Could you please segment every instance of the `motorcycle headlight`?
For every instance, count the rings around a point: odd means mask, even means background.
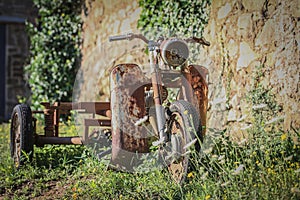
[[[165,63],[174,67],[181,65],[186,61],[189,55],[189,50],[187,45],[185,41],[184,41],[180,39],[175,38],[164,41],[161,45],[160,48],[160,49],[162,57]]]

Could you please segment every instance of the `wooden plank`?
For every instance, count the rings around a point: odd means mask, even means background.
[[[109,119],[84,119],[84,125],[87,126],[111,126],[111,120]]]
[[[85,112],[92,113],[96,113],[96,111],[105,110],[109,110],[110,108],[110,103],[108,102],[79,102],[79,109],[84,109],[87,111]]]

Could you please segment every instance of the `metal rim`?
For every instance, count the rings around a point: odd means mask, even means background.
[[[179,136],[179,138],[180,138],[176,144],[179,146],[174,147],[179,150],[178,151],[179,156],[177,156],[176,160],[172,161],[168,166],[168,169],[172,176],[174,180],[178,183],[182,182],[187,172],[188,164],[188,155],[182,155],[186,152],[183,148],[185,145],[186,141],[185,134],[185,130],[182,116],[178,113],[174,113],[171,117],[171,137],[174,136]],[[174,144],[175,143],[171,144],[174,145]]]

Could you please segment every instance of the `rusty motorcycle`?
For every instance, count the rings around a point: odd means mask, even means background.
[[[177,183],[183,182],[190,167],[189,155],[191,147],[199,151],[201,141],[205,133],[206,125],[206,115],[208,100],[208,92],[207,79],[208,71],[204,66],[188,64],[189,50],[188,43],[197,43],[201,45],[211,45],[203,38],[192,37],[185,39],[174,37],[167,38],[159,37],[156,41],[148,39],[141,34],[130,33],[125,35],[109,36],[109,42],[124,40],[140,39],[147,44],[150,64],[150,77],[146,75],[137,64],[129,63],[115,65],[110,73],[110,87],[111,93],[110,102],[56,102],[52,104],[48,102],[40,103],[44,106],[44,110],[32,111],[27,104],[20,104],[15,107],[12,113],[10,139],[11,137],[11,155],[17,167],[23,165],[26,157],[32,160],[34,145],[41,147],[47,144],[87,144],[95,142],[95,138],[106,138],[108,149],[97,153],[99,159],[110,154],[110,167],[119,169],[131,170],[141,162],[141,155],[149,154],[154,146],[159,153],[159,159],[168,169]],[[60,115],[69,114],[72,109],[83,113],[91,113],[92,117],[83,119],[84,132],[82,136],[60,137],[59,132]],[[44,114],[44,133],[37,133],[37,119],[34,114]],[[169,100],[170,92],[176,91],[175,100]],[[102,127],[101,131],[89,131],[92,126]],[[94,116],[103,116],[100,119]]]

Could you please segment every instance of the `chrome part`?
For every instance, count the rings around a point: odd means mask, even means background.
[[[163,42],[160,47],[162,57],[165,63],[174,67],[180,66],[181,65],[186,62],[187,59],[189,55],[189,50],[187,45],[186,42],[180,39],[176,38],[172,38]]]

